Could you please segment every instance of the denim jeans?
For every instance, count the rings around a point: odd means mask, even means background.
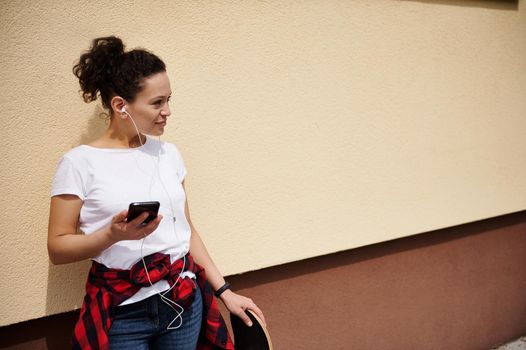
[[[139,302],[127,305],[116,307],[113,322],[109,331],[110,349],[131,349],[138,350],[149,349],[162,350],[166,349],[189,350],[195,350],[201,326],[202,316],[202,298],[200,289],[196,287],[195,299],[189,308],[182,313],[182,324],[178,329],[166,329],[178,314],[163,301],[159,295],[155,295]],[[177,319],[172,326],[176,326],[180,323]]]

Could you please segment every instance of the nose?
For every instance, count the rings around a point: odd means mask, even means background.
[[[168,103],[166,103],[164,107],[161,111],[161,115],[167,117],[171,115],[171,112],[170,107]]]

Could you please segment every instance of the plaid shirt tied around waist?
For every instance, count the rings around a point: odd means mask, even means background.
[[[136,293],[141,287],[150,286],[148,275],[153,284],[164,278],[172,286],[177,280],[183,268],[194,273],[203,297],[203,318],[198,342],[197,350],[209,350],[218,349],[233,350],[234,347],[224,321],[220,313],[210,285],[207,281],[204,269],[194,261],[190,254],[171,263],[169,254],[155,253],[144,258],[148,273],[146,271],[142,261],[137,262],[130,270],[111,269],[100,263],[93,261],[86,285],[86,293],[78,321],[75,326],[72,349],[105,350],[109,349],[109,343],[108,332],[112,324],[113,308]],[[189,278],[181,278],[169,293],[170,298],[186,309],[193,302],[195,285]]]

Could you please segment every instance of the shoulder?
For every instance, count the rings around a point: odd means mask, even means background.
[[[180,157],[180,152],[178,148],[175,143],[159,140],[153,138],[149,138],[149,142],[151,141],[155,148],[159,149],[160,148],[166,152],[168,154],[175,155],[179,157]]]
[[[74,162],[80,161],[87,158],[92,153],[89,146],[84,145],[80,145],[78,146],[73,148],[65,153],[62,158],[67,159]]]
[[[92,147],[85,145],[81,145],[71,149],[64,154],[59,160],[59,165],[64,164],[64,166],[70,166],[82,172],[86,171],[86,169],[90,168],[95,164],[108,162],[105,156],[104,152],[97,152],[97,150]]]

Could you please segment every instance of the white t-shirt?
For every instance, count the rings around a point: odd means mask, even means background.
[[[130,202],[149,201],[160,201],[159,213],[164,216],[157,229],[144,239],[141,256],[141,240],[129,240],[117,242],[92,259],[110,268],[129,269],[143,257],[158,252],[171,255],[171,262],[182,257],[188,252],[191,232],[185,213],[185,193],[182,185],[186,172],[182,157],[174,144],[159,141],[148,137],[144,145],[136,148],[98,148],[86,145],[79,146],[66,153],[59,162],[52,185],[51,196],[70,194],[78,196],[83,202],[79,220],[80,228],[85,234],[89,234],[111,223],[112,217],[129,206]],[[121,304],[127,304],[138,301],[169,288],[168,282],[161,280],[152,287],[145,287]]]

